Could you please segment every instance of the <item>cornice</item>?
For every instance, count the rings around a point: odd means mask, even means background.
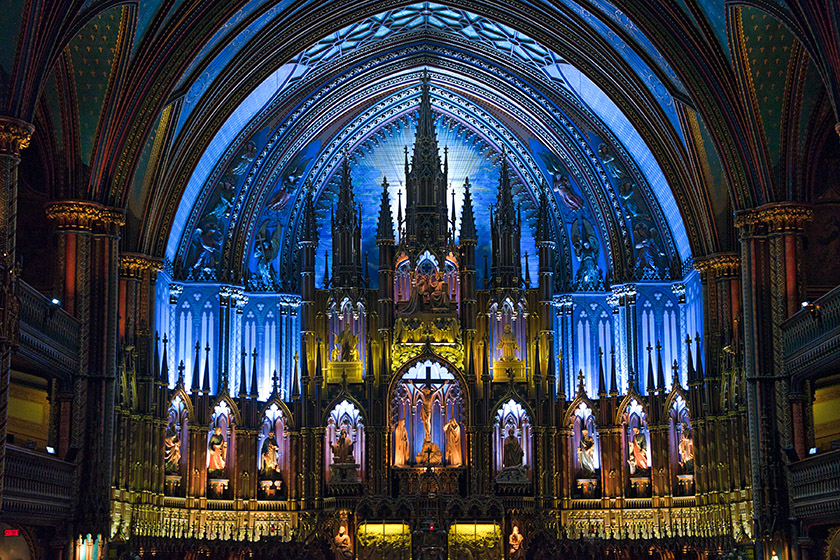
[[[743,211],[736,214],[734,222],[734,226],[741,231],[741,235],[747,237],[763,233],[769,234],[780,233],[801,233],[804,229],[805,224],[813,218],[813,211],[810,207],[797,203],[785,202],[762,205],[756,208]]]
[[[140,254],[132,253],[125,253],[120,255],[119,260],[119,274],[124,277],[140,279],[147,270],[154,276],[159,272],[163,270],[163,262],[161,259]]]
[[[695,259],[693,265],[695,269],[700,272],[703,277],[737,277],[740,273],[741,258],[737,253],[721,253]]]
[[[86,201],[59,201],[48,204],[45,210],[47,218],[55,224],[58,230],[76,230],[96,233],[117,234],[120,227],[125,226],[125,210],[101,205],[97,203]]]

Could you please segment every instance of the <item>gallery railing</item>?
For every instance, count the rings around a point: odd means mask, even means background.
[[[69,376],[78,370],[79,354],[79,322],[55,303],[21,280],[18,280],[20,303],[19,315],[20,333],[20,345],[19,352],[28,359],[51,371],[58,371]]]
[[[798,312],[782,323],[784,360],[786,374],[793,377],[807,375],[837,359],[837,354],[840,349],[840,285],[820,298],[806,305]]]
[[[835,520],[840,518],[840,449],[828,452],[814,455],[790,464],[790,490],[791,514],[800,519],[813,519],[822,518]]]
[[[21,516],[54,519],[68,519],[72,512],[75,465],[50,455],[7,444],[5,464],[3,503],[3,511]]]

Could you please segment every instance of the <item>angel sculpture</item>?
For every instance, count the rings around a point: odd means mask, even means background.
[[[238,176],[244,174],[248,167],[254,160],[256,156],[257,150],[256,144],[252,141],[249,140],[232,163],[227,172]]]
[[[266,287],[270,287],[274,284],[275,272],[273,266],[273,262],[278,253],[280,245],[281,228],[277,226],[270,236],[268,233],[268,220],[261,226],[256,236],[255,241],[254,256],[257,262],[257,274],[262,285]]]
[[[219,186],[219,199],[208,215],[214,217],[217,222],[228,216],[233,205],[233,201],[235,193],[235,178],[227,175],[221,179]]]
[[[598,148],[598,154],[605,168],[611,177],[615,179],[620,179],[624,172],[619,168],[615,162],[615,157],[609,153],[609,151],[606,145],[602,143]]]
[[[660,249],[657,241],[658,231],[654,228],[650,227],[647,222],[643,221],[636,224],[634,228],[634,239],[637,252],[636,256],[635,271],[638,278],[657,278],[660,274],[663,262],[666,256]]]
[[[196,229],[193,235],[193,244],[198,247],[200,252],[195,262],[191,268],[195,271],[209,273],[215,270],[217,259],[216,254],[220,248],[219,244],[220,238],[215,221],[208,221],[200,227]]]
[[[553,176],[553,190],[557,193],[560,200],[563,204],[573,211],[581,210],[584,206],[584,202],[582,198],[573,192],[569,176],[558,173]]]
[[[596,290],[600,287],[602,273],[598,266],[597,262],[599,251],[598,238],[594,228],[590,222],[583,218],[578,218],[572,225],[572,243],[575,254],[580,261],[580,266],[575,276],[575,288],[579,290]]]
[[[306,166],[311,158],[307,158],[299,162],[290,164],[284,172],[284,178],[280,187],[277,192],[268,202],[267,206],[269,210],[277,212],[284,208],[291,199],[301,178],[303,177]]]

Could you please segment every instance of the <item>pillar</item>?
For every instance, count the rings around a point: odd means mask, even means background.
[[[17,170],[20,159],[20,151],[28,146],[34,127],[28,123],[9,117],[0,117],[0,509],[2,504],[8,412],[8,404],[11,369],[11,352],[17,341],[18,333],[18,298],[16,294],[16,280],[17,276],[15,255],[18,176]]]
[[[762,544],[770,541],[772,527],[786,526],[787,510],[785,464],[782,458],[782,449],[793,444],[792,410],[788,401],[789,380],[784,377],[781,323],[799,309],[804,289],[800,265],[805,224],[812,216],[811,210],[792,202],[766,205],[736,214],[735,225],[740,235],[742,271],[742,295],[744,323],[744,366],[747,383],[748,418],[751,468],[753,487],[753,511],[759,548],[758,558],[770,559]]]

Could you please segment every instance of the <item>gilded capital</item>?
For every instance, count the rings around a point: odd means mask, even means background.
[[[146,271],[150,272],[153,278],[159,272],[163,269],[163,263],[161,259],[156,258],[141,254],[133,253],[122,253],[119,258],[119,271],[121,276],[140,279]]]
[[[787,202],[769,204],[737,213],[734,222],[735,227],[741,230],[742,235],[752,235],[764,233],[768,234],[777,233],[799,233],[803,231],[805,223],[811,220],[813,216],[813,209],[798,203],[791,203]]]
[[[34,126],[24,121],[10,117],[0,116],[0,155],[9,155],[15,157],[19,157],[20,151],[28,146],[33,132],[34,132]]]
[[[705,277],[730,277],[739,275],[741,261],[739,255],[735,253],[721,253],[695,259],[693,264],[694,268],[698,271]]]
[[[74,230],[113,234],[117,234],[120,227],[125,224],[125,210],[104,206],[97,203],[85,201],[60,201],[48,204],[45,211],[47,218],[54,223],[59,230]]]

